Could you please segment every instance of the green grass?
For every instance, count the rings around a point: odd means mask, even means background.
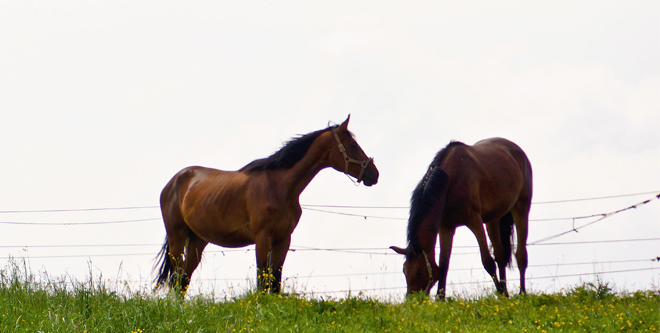
[[[391,302],[359,296],[326,300],[290,295],[263,295],[249,292],[231,299],[218,301],[203,297],[182,298],[174,293],[159,296],[149,292],[114,292],[91,278],[85,282],[64,284],[64,278],[55,281],[44,275],[37,281],[25,265],[20,266],[12,260],[5,270],[0,271],[0,332],[317,332],[321,331],[338,332],[622,332],[656,332],[660,327],[660,298],[657,291],[639,291],[631,293],[618,293],[602,282],[584,284],[556,294],[533,294],[503,299],[489,294],[475,299],[455,298],[436,303],[420,296],[404,302]]]

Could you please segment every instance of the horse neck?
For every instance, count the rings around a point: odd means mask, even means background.
[[[329,161],[330,149],[331,146],[329,140],[330,136],[326,132],[316,138],[303,158],[295,164],[289,169],[278,170],[283,173],[279,177],[281,180],[279,187],[297,198],[317,174],[322,170],[331,166]]]
[[[447,186],[441,192],[432,208],[422,220],[417,231],[417,241],[422,250],[429,256],[429,260],[435,263],[435,252],[437,242],[438,238],[439,228],[440,227],[446,201]]]
[[[420,248],[426,253],[430,260],[434,260],[435,254],[435,250],[438,236],[437,235],[438,230],[435,228],[435,224],[431,217],[427,216],[424,221],[420,226],[417,232],[417,241]]]

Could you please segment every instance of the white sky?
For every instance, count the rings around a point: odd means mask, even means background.
[[[156,206],[162,186],[180,169],[193,164],[234,171],[252,160],[268,156],[293,136],[317,130],[352,115],[350,127],[367,154],[373,156],[382,176],[374,188],[356,187],[342,174],[329,169],[320,173],[301,196],[301,204],[404,207],[435,153],[453,139],[470,144],[493,135],[509,138],[526,150],[534,169],[536,202],[660,191],[660,5],[659,1],[451,2],[283,2],[59,1],[2,1],[0,7],[0,211]],[[342,212],[402,218],[398,220],[353,217],[305,210],[293,237],[293,248],[372,248],[369,255],[331,251],[291,251],[284,266],[287,288],[310,293],[368,289],[367,294],[395,300],[406,292],[401,257],[386,249],[391,245],[405,246],[407,209],[351,209]],[[57,226],[0,224],[0,256],[28,257],[33,271],[85,279],[90,271],[109,279],[128,280],[138,286],[150,285],[153,260],[166,234],[160,220],[105,225]],[[555,243],[656,238],[651,241],[530,246],[529,290],[554,291],[595,280],[594,276],[563,276],[604,271],[636,271],[600,275],[620,289],[648,288],[660,285],[660,265],[649,260],[660,256],[660,202],[656,200],[549,242]],[[210,246],[192,284],[193,292],[237,293],[255,280],[253,247],[222,254],[219,247]],[[160,218],[158,209],[47,213],[0,213],[0,222],[66,222],[115,221]],[[653,197],[649,194],[631,197],[533,206],[530,219],[582,216],[614,211]],[[464,228],[457,233],[448,283],[488,281],[479,259],[476,253],[474,237]],[[530,242],[573,228],[573,221],[530,222]],[[450,295],[492,289],[492,283],[450,285]],[[92,245],[138,244],[142,246],[36,247],[46,245]],[[509,271],[510,288],[517,288],[517,271]],[[576,227],[593,220],[576,220]]]

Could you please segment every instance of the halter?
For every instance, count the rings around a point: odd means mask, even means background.
[[[362,177],[367,167],[373,161],[373,157],[366,160],[358,160],[351,158],[347,155],[346,150],[340,139],[336,130],[337,126],[331,128],[336,140],[338,144],[338,148],[343,155],[345,163],[345,168],[344,173],[349,176],[348,172],[349,164],[352,163],[357,164],[361,166],[361,170],[357,178],[357,185],[362,181]]]
[[[432,267],[429,260],[427,255],[423,249],[422,252],[426,263],[426,267],[429,275],[429,279],[427,285],[425,289],[425,291],[429,291],[433,283]]]

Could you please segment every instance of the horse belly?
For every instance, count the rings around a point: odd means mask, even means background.
[[[225,247],[242,247],[254,244],[254,236],[250,230],[248,222],[239,222],[222,219],[205,220],[191,219],[187,223],[192,231],[198,236],[208,242]]]
[[[254,244],[255,242],[253,235],[238,231],[233,233],[219,235],[215,235],[212,239],[208,240],[210,242],[216,245],[235,248],[236,247],[243,247]]]

